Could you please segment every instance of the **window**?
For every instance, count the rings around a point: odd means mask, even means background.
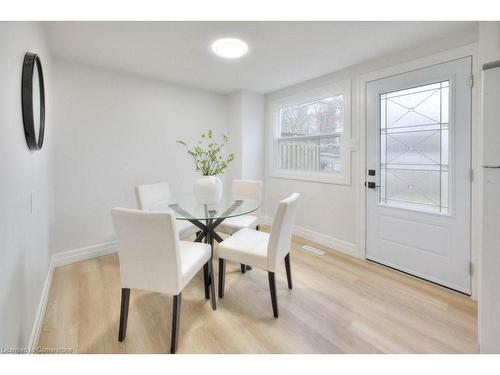
[[[448,213],[448,190],[449,186],[448,159],[448,136],[449,80],[436,83],[388,93],[380,94],[381,134],[380,150],[381,156],[381,181],[380,204],[409,208],[420,210]]]
[[[346,184],[350,183],[349,157],[348,146],[350,125],[349,120],[350,109],[349,105],[350,81],[334,87],[329,87],[292,98],[286,98],[271,104],[274,126],[274,136],[272,142],[272,154],[271,176],[278,177],[309,180],[323,182]]]

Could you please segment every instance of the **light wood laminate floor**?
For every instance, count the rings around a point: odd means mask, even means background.
[[[227,262],[226,290],[224,299],[218,299],[217,311],[212,311],[208,300],[204,299],[202,271],[192,280],[182,294],[181,319],[178,353],[458,353],[477,353],[477,307],[475,302],[463,295],[370,262],[331,252],[319,257],[299,250],[302,245],[312,243],[294,237],[291,259],[294,290],[288,290],[284,268],[277,273],[277,291],[280,314],[279,319],[273,318],[269,292],[267,274],[257,268],[241,275],[239,264]],[[39,342],[40,347],[70,348],[77,353],[168,353],[170,344],[172,297],[132,290],[131,294],[127,336],[123,344],[117,341],[120,300],[119,262],[117,253],[60,267],[55,270],[47,308]],[[213,263],[217,273],[217,261]]]

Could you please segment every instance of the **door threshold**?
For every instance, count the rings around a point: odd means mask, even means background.
[[[470,298],[471,294],[457,290],[447,286],[438,283],[424,278],[396,268],[382,263],[368,258],[364,259],[370,262],[384,267],[395,271],[412,277],[423,281],[437,286],[460,294],[466,296]]]

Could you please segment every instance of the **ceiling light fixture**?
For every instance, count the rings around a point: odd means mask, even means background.
[[[248,45],[243,41],[239,39],[233,38],[222,38],[218,39],[212,43],[212,50],[217,56],[228,59],[234,59],[239,58],[247,54],[248,50]]]

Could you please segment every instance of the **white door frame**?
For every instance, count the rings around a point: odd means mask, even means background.
[[[481,133],[479,117],[480,100],[480,86],[479,81],[481,72],[481,68],[477,62],[477,44],[471,44],[465,46],[440,53],[382,69],[359,76],[357,80],[358,89],[357,116],[359,126],[357,130],[360,143],[359,153],[357,166],[358,170],[357,198],[358,206],[356,210],[358,214],[357,227],[357,241],[359,248],[359,254],[361,258],[366,259],[366,190],[364,184],[366,177],[366,136],[367,132],[366,109],[366,86],[368,82],[446,62],[463,57],[472,56],[472,66],[473,74],[475,81],[472,91],[471,125],[472,129],[471,140],[471,164],[474,176],[471,188],[472,193],[471,200],[471,261],[473,265],[473,271],[471,277],[472,298],[477,300],[477,279],[478,249],[480,244],[481,190],[480,146],[480,139]]]

